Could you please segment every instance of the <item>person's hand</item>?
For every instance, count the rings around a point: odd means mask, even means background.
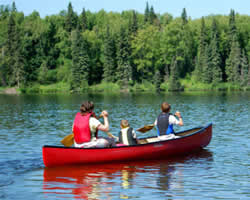
[[[181,118],[181,115],[179,111],[178,111],[174,114],[179,118]]]
[[[104,110],[105,111],[102,111],[101,115],[104,117],[108,117],[108,112]]]

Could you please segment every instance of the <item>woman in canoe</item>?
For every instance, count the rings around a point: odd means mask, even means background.
[[[157,134],[160,138],[165,139],[175,138],[174,132],[173,125],[176,125],[183,126],[183,121],[180,112],[176,112],[175,115],[174,115],[170,113],[171,105],[166,102],[163,102],[161,105],[161,112],[155,121],[154,125],[156,126],[157,130]],[[178,118],[178,119],[175,117],[176,115]]]
[[[110,138],[98,138],[98,130],[105,131],[103,132],[108,132],[109,130],[108,112],[106,111],[102,111],[101,115],[104,119],[104,124],[101,123],[96,117],[94,111],[93,113],[94,107],[94,106],[93,102],[88,101],[84,101],[86,102],[83,102],[80,108],[80,112],[77,113],[74,120],[73,127],[74,139],[74,143],[75,147],[84,148],[98,148],[109,147],[113,145],[114,141]]]

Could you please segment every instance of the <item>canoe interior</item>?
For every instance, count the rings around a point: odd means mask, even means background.
[[[178,136],[182,137],[190,135],[197,132],[197,131],[201,130],[201,127],[197,128],[196,128],[189,130],[176,133],[175,135]],[[145,144],[154,142],[158,142],[161,141],[157,138],[159,137],[148,137],[150,138],[145,138],[139,139],[139,144]]]

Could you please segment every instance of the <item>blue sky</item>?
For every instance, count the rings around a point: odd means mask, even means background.
[[[108,12],[111,11],[120,12],[125,10],[129,10],[133,9],[141,13],[144,13],[146,2],[148,1],[149,5],[154,7],[155,12],[162,14],[167,12],[176,17],[180,16],[183,8],[185,7],[188,15],[193,19],[213,14],[229,15],[230,9],[234,9],[237,13],[250,15],[250,0],[184,0],[70,0],[72,1],[66,0],[15,0],[18,11],[22,11],[25,15],[29,15],[31,13],[35,10],[39,12],[41,17],[45,17],[47,15],[58,14],[62,10],[66,10],[69,2],[71,2],[74,10],[79,14],[81,13],[83,6],[86,10],[90,10],[92,12],[97,12],[102,9]],[[12,4],[13,0],[0,0],[0,5]]]

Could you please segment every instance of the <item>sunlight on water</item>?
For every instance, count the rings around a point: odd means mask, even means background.
[[[249,131],[250,93],[232,93],[228,94],[222,93],[213,94],[205,93],[182,93],[180,94],[156,95],[91,95],[22,95],[18,96],[10,95],[0,95],[0,138],[1,142],[0,155],[0,199],[48,199],[128,199],[250,199],[250,193],[250,138]],[[171,104],[173,113],[178,109],[182,114],[184,121],[184,127],[177,127],[176,131],[184,130],[213,122],[213,138],[208,147],[200,152],[188,156],[162,160],[133,162],[114,164],[105,164],[85,166],[68,166],[52,168],[44,168],[41,149],[43,145],[60,145],[60,140],[66,135],[70,133],[74,116],[78,110],[81,102],[88,99],[95,102],[95,108],[97,115],[104,109],[108,110],[111,129],[112,134],[117,135],[119,131],[119,124],[121,119],[128,119],[130,123],[135,129],[154,122],[160,111],[160,103],[165,100]],[[139,138],[157,134],[154,129],[146,133],[136,133]],[[101,137],[106,135],[100,132]]]

